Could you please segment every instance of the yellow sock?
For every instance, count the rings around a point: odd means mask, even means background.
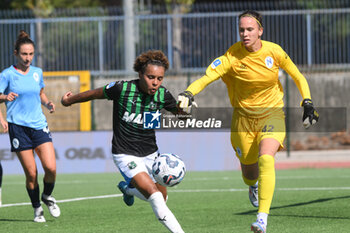
[[[244,183],[250,186],[254,186],[256,184],[258,179],[252,180],[248,179],[245,177],[244,177],[243,173],[242,176]]]
[[[272,200],[275,187],[275,177],[274,158],[273,156],[266,154],[260,156],[258,160],[259,168],[258,189],[259,203],[259,207],[258,211],[260,214],[260,212],[269,214],[269,212]]]

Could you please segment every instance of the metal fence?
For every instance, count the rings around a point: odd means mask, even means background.
[[[212,60],[224,53],[231,45],[239,40],[237,25],[239,12],[198,13],[180,14],[156,14],[127,16],[121,15],[85,17],[66,17],[48,18],[0,19],[0,66],[1,70],[14,63],[13,46],[19,31],[23,29],[29,33],[36,44],[36,54],[34,65],[38,65],[46,71],[81,70],[90,70],[93,76],[125,74],[130,72],[126,58],[130,51],[134,51],[133,57],[149,49],[160,49],[168,56],[170,63],[170,70],[174,72],[196,72],[204,70]],[[342,8],[340,9],[299,10],[260,11],[263,15],[264,34],[263,39],[280,44],[296,64],[306,67],[322,66],[346,68],[350,61],[350,8]],[[135,50],[129,50],[130,46]]]

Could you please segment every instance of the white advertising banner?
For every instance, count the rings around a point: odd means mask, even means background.
[[[239,163],[230,144],[230,132],[205,132],[157,131],[157,141],[160,153],[173,153],[178,155],[184,160],[187,170],[192,171],[206,171],[235,170],[239,168]],[[119,172],[114,164],[111,154],[111,149],[112,131],[94,131],[92,132],[52,132],[53,141],[56,153],[57,167],[57,173],[90,173],[113,172]],[[23,174],[23,171],[15,153],[11,153],[8,134],[0,134],[0,159],[5,174]],[[38,168],[38,172],[42,174],[43,170],[40,162],[37,156],[36,157]]]

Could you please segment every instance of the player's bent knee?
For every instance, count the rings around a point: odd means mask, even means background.
[[[28,182],[34,182],[32,183],[36,182],[37,178],[37,172],[35,171],[31,171],[33,172],[27,172],[26,174],[26,178]]]
[[[144,183],[140,185],[138,185],[136,184],[137,189],[148,199],[150,196],[157,192],[161,193],[153,182],[151,183]]]
[[[56,174],[56,167],[45,167],[44,170],[47,175],[54,176],[55,178]]]

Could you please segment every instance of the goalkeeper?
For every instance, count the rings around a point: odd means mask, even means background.
[[[194,96],[204,89],[207,85],[220,78],[224,81],[227,87],[231,104],[234,108],[231,129],[231,143],[241,164],[242,176],[244,181],[249,187],[249,198],[253,206],[258,207],[257,220],[251,226],[251,230],[255,232],[266,232],[267,220],[273,196],[275,185],[274,155],[282,148],[285,135],[285,127],[283,107],[283,90],[278,78],[279,68],[284,69],[293,79],[300,92],[303,99],[300,105],[304,108],[303,125],[307,128],[318,121],[318,114],[314,108],[307,81],[281,47],[274,43],[260,40],[263,33],[262,18],[258,12],[252,11],[246,11],[239,16],[239,27],[240,41],[231,46],[226,53],[213,61],[206,71],[205,75],[191,84],[186,91],[178,95],[179,107],[186,111],[190,110]]]

